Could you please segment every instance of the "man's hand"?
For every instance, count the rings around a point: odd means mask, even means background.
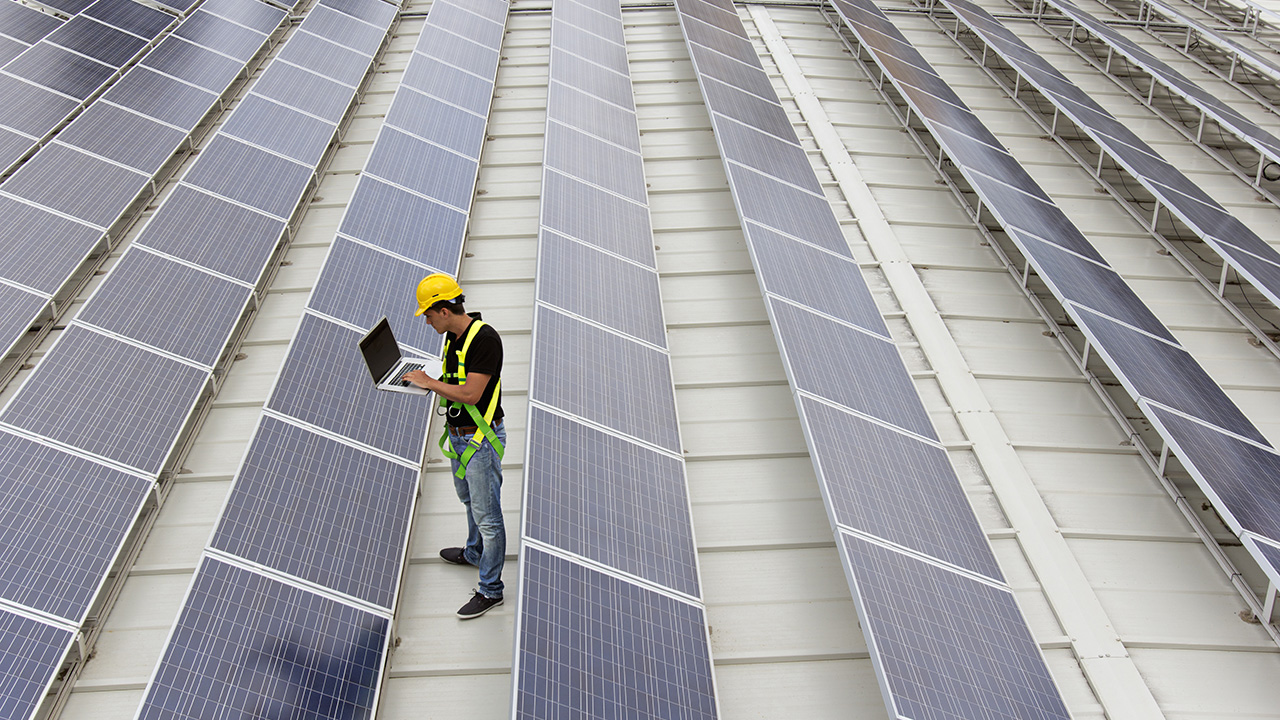
[[[402,380],[409,382],[418,387],[425,389],[429,389],[430,376],[421,370],[415,370],[405,374],[402,378]]]

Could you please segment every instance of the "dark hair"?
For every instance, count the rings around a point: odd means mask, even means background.
[[[465,309],[463,303],[466,296],[460,295],[453,299],[436,301],[428,310],[447,310],[456,315],[465,315]]]

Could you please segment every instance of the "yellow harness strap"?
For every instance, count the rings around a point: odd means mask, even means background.
[[[441,395],[439,407],[453,409],[465,409],[477,428],[476,432],[468,442],[468,446],[460,455],[454,452],[448,439],[449,431],[447,422],[440,439],[440,447],[445,457],[459,460],[459,466],[454,475],[460,479],[465,477],[466,468],[471,458],[480,447],[483,440],[487,438],[501,459],[504,454],[504,446],[490,425],[498,405],[501,389],[500,379],[495,386],[490,402],[483,414],[473,405],[448,400]],[[463,341],[461,349],[456,351],[457,361],[457,372],[452,374],[447,371],[447,351],[442,361],[442,370],[441,381],[456,385],[463,385],[466,381],[466,355],[472,341],[481,327],[487,324],[477,318],[471,324]]]

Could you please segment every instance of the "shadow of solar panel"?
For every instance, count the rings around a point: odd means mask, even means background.
[[[11,400],[0,420],[28,431],[107,458],[152,475],[158,472],[208,378],[207,372],[75,325],[68,328],[41,362],[41,371],[32,374]]]
[[[640,153],[640,144],[637,120],[634,113],[558,82],[551,82],[548,86],[549,97],[547,103],[548,117],[635,152]]]
[[[877,649],[878,668],[891,702],[890,715],[922,719],[981,718],[992,720],[1066,720],[1070,717],[1011,591],[987,584],[841,532],[842,547],[850,565],[863,631]]]
[[[78,315],[80,321],[210,367],[216,363],[249,301],[251,292],[249,288],[148,252],[128,251]],[[198,303],[188,302],[192,297],[200,299]]]
[[[317,311],[359,327],[370,328],[385,316],[390,320],[396,339],[400,344],[436,355],[440,354],[441,338],[424,320],[413,315],[416,306],[405,302],[406,288],[413,288],[432,270],[397,259],[363,245],[338,237],[334,242],[324,271],[318,279],[308,306]],[[459,253],[456,246],[452,251],[456,257]]]
[[[36,43],[63,24],[61,20],[54,16],[10,0],[0,3],[0,27],[3,27],[6,35],[19,41],[26,46]]]
[[[6,102],[0,104],[0,124],[7,127],[34,137],[42,137],[77,106],[77,102],[48,90],[11,77],[0,75],[0,97],[4,97]]]
[[[543,172],[543,197],[547,198],[542,209],[542,221],[544,225],[563,234],[622,256],[646,266],[655,267],[655,260],[652,233],[647,205],[630,201],[589,185],[576,179],[554,172]]]
[[[186,137],[185,132],[161,124],[144,116],[104,103],[95,103],[59,133],[58,140],[152,175],[169,159]]]
[[[195,13],[182,22],[180,26],[174,30],[173,35],[185,39],[209,49],[214,50],[237,59],[243,64],[248,62],[264,44],[266,37],[262,34],[209,13]]]
[[[0,245],[0,276],[51,295],[55,293],[101,239],[102,231],[59,216],[45,209],[0,196],[0,236],[5,240]]]
[[[270,34],[277,28],[287,13],[277,8],[255,0],[204,0],[199,11],[212,13],[254,29],[264,34]],[[307,20],[312,19],[310,13]]]
[[[6,181],[4,187],[8,192],[105,228],[114,222],[150,180],[150,175],[104,161],[66,145],[49,144]]]
[[[393,128],[385,127],[380,134],[366,165],[366,174],[394,183],[408,189],[439,200],[459,209],[467,209],[470,205],[476,178],[477,162],[408,135]]]
[[[172,24],[175,18],[163,12],[136,2],[117,0],[108,0],[94,3],[83,11],[82,15],[94,18],[120,29],[148,39],[157,37]]]
[[[343,118],[354,97],[354,89],[296,67],[280,63],[273,63],[253,87],[254,92],[336,124]]]
[[[746,228],[756,260],[756,267],[765,291],[776,294],[888,338],[889,332],[856,262],[850,257],[833,255],[748,222]]]
[[[152,483],[9,433],[0,434],[0,597],[79,624],[87,613],[138,514]]]
[[[535,311],[535,331],[546,339],[535,345],[530,398],[558,408],[619,432],[674,452],[680,452],[675,416],[675,404],[668,356],[660,351],[598,328],[540,305]]]
[[[750,41],[746,38],[743,30],[733,31],[726,31],[715,25],[704,22],[691,15],[681,14],[682,26],[685,34],[691,42],[753,66],[759,66],[759,57]]]
[[[894,344],[770,297],[768,303],[796,389],[806,391],[929,439],[938,439],[913,382]]]
[[[6,354],[23,338],[40,316],[48,303],[48,299],[0,282],[0,307],[4,307],[8,310],[0,316],[0,347]]]
[[[292,63],[350,86],[359,85],[369,68],[372,58],[337,44],[342,38],[335,38],[332,42],[328,39],[299,31],[289,40],[278,56],[282,60]],[[306,26],[301,30],[310,30]]]
[[[1040,201],[1020,189],[986,176],[970,173],[967,180],[984,202],[985,207],[991,211],[1007,231],[1014,233],[1020,231],[1034,235],[1075,254],[1099,263],[1106,262],[1089,241],[1056,204]]]
[[[142,60],[140,64],[220,94],[234,81],[244,68],[244,64],[184,39],[170,36],[163,41]],[[193,127],[194,123],[183,123],[183,127]],[[128,73],[134,75],[136,71]]]
[[[282,221],[242,207],[187,186],[178,185],[152,218],[136,242],[140,244],[248,283],[256,283],[270,255],[280,241],[285,225]]]
[[[677,459],[533,407],[531,411],[525,529],[526,536],[694,597],[700,593],[683,464]]]
[[[320,0],[320,4],[379,27],[388,27],[394,18],[397,11],[396,6],[377,0]]]
[[[1148,415],[1165,430],[1164,436],[1169,438],[1178,457],[1212,492],[1214,506],[1236,533],[1247,531],[1280,541],[1280,493],[1276,490],[1280,479],[1280,456],[1275,449],[1248,443],[1221,431],[1148,403],[1145,407]]]
[[[1076,318],[1081,328],[1092,341],[1096,349],[1110,360],[1109,364],[1117,374],[1137,395],[1196,417],[1242,436],[1263,443],[1267,441],[1191,355],[1184,350],[1128,328],[1085,308],[1080,308]]]
[[[842,256],[850,255],[849,246],[825,196],[811,194],[739,165],[727,164],[731,185],[740,214],[746,219],[799,238]]]
[[[715,123],[715,132],[721,136],[720,142],[725,159],[746,165],[763,174],[771,176],[819,195],[823,192],[805,152],[801,147],[779,140],[773,136],[727,119]]]
[[[433,3],[428,23],[446,30],[456,35],[470,39],[484,47],[498,48],[501,44],[504,33],[504,27],[501,19],[494,20],[468,11],[469,6],[455,3]]]
[[[790,121],[782,107],[777,102],[767,101],[709,77],[706,77],[701,87],[708,98],[708,104],[716,112],[787,142],[799,144],[799,140]]]
[[[429,23],[423,29],[421,38],[418,45],[419,51],[481,77],[493,77],[499,56],[497,46],[485,46],[450,33]]]
[[[480,115],[487,116],[493,92],[493,82],[449,66],[433,57],[415,52],[411,57],[402,80],[403,85],[457,105]]]
[[[222,196],[262,210],[283,220],[291,216],[312,177],[313,168],[271,154],[220,134],[213,139],[200,158],[184,177],[184,182],[206,189]]]
[[[456,274],[461,240],[467,217],[464,212],[382,182],[365,174],[358,184],[340,227],[340,232],[450,274]],[[457,242],[440,242],[439,238],[456,238]]]
[[[308,12],[306,20],[308,31],[336,41],[345,46],[370,56],[374,55],[385,39],[386,33],[381,29],[371,26],[352,17],[318,4]]]
[[[112,77],[116,72],[115,68],[64,49],[43,43],[36,45],[6,65],[5,71],[34,83],[81,100],[86,99]],[[43,135],[47,130],[51,129],[51,125],[33,134]]]
[[[14,718],[32,717],[43,700],[73,639],[72,632],[0,609],[0,665],[5,668],[3,681],[0,685],[6,699],[4,709],[8,716]]]
[[[239,472],[210,546],[387,609],[392,608],[400,577],[401,564],[419,472],[264,415]]]
[[[206,557],[195,577],[139,713],[139,719],[233,717],[290,718],[294,720],[371,717],[388,641],[388,619],[234,566]]]
[[[546,166],[631,199],[640,203],[647,203],[647,194],[642,162],[638,154],[608,143],[558,123],[548,123],[546,129]]]
[[[638,266],[628,261],[605,253],[591,246],[569,239],[543,228],[539,241],[537,285],[538,300],[661,347],[666,347],[666,335],[657,273],[651,268]]]
[[[635,109],[630,77],[602,71],[598,65],[570,54],[554,46],[551,50],[550,78],[581,90],[587,94],[631,111]]]
[[[430,420],[432,404],[428,396],[376,391],[357,344],[361,334],[310,315],[304,315],[267,406],[270,409],[413,462],[421,461],[424,445],[423,427]]]
[[[135,66],[131,71],[113,85],[103,98],[162,121],[189,130],[194,128],[216,102],[218,93],[199,89],[139,66]],[[171,40],[167,42],[182,44],[183,41]]]
[[[801,395],[801,405],[815,461],[819,467],[836,522],[1002,582],[1004,578],[985,535],[944,449]]]
[[[698,45],[694,44],[689,46],[697,71],[732,86],[770,101],[776,100],[777,95],[768,77],[758,63],[747,64]]]
[[[146,41],[84,16],[76,16],[48,36],[47,42],[89,57],[116,68],[122,67],[146,46]]]
[[[69,15],[75,15],[94,2],[92,0],[47,0],[42,3]]]
[[[537,719],[574,716],[582,708],[591,708],[592,717],[679,720],[699,720],[717,717],[705,619],[702,609],[532,548],[525,548],[521,595],[521,629],[517,642],[518,666],[515,717]]]
[[[386,116],[386,123],[416,136],[444,146],[473,159],[478,159],[485,137],[486,118],[468,112],[417,92],[406,89],[396,95]],[[431,62],[427,57],[418,55],[414,61]]]
[[[629,75],[629,67],[623,39],[622,25],[620,21],[614,23],[612,28],[605,34],[597,34],[584,30],[562,21],[553,21],[552,32],[554,46],[594,63],[602,69],[621,75]]]
[[[221,131],[261,147],[292,158],[308,166],[317,166],[338,131],[335,126],[251,93],[244,97],[237,109],[222,127]]]

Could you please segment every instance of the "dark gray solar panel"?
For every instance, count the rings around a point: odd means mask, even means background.
[[[29,81],[83,101],[110,79],[117,69],[61,48],[41,42],[6,65],[5,71]],[[33,134],[43,135],[51,126]]]
[[[104,95],[103,99],[120,104],[157,119],[187,129],[193,129],[209,110],[217,99],[218,93],[199,89],[182,83],[141,66],[135,66]],[[175,43],[183,42],[170,40]]]
[[[0,315],[0,347],[11,348],[27,333],[43,311],[49,301],[45,298],[6,284],[0,283],[0,307],[8,308],[6,312]]]
[[[640,149],[639,135],[634,113],[559,82],[551,82],[548,87],[549,98],[547,106],[549,118],[574,127],[615,144],[639,153]]]
[[[101,239],[101,230],[64,218],[44,209],[5,197],[0,197],[0,236],[5,239],[0,245],[0,276],[51,295],[56,294],[67,278]],[[49,238],[57,238],[59,242],[48,242]]]
[[[424,428],[429,419],[433,405],[428,396],[384,392],[376,390],[357,344],[362,334],[309,315],[304,315],[282,369],[275,389],[267,403],[268,408],[413,462],[421,461],[424,446]],[[316,377],[326,378],[318,387]]]
[[[621,23],[613,23],[607,34],[596,34],[564,22],[553,22],[552,28],[553,40],[555,47],[588,60],[605,69],[624,76],[629,74],[628,61],[625,46],[621,45],[622,37]]]
[[[262,210],[274,216],[285,219],[291,216],[312,176],[313,168],[271,154],[220,134],[213,139],[195,164],[184,176],[184,181],[225,197]]]
[[[843,552],[851,566],[859,598],[858,611],[869,644],[877,648],[873,656],[887,683],[890,716],[926,720],[950,720],[958,718],[982,718],[986,720],[1066,720],[1070,717],[1011,591],[982,582],[841,532]]]
[[[6,37],[0,34],[0,66],[4,65],[27,49],[30,45]],[[7,0],[11,5],[13,0]]]
[[[699,72],[745,92],[756,95],[767,100],[776,98],[776,93],[768,78],[759,68],[758,59],[753,63],[749,64],[698,45],[690,45],[690,51],[696,67]]]
[[[741,32],[726,31],[715,25],[706,23],[686,15],[682,17],[682,26],[689,42],[699,45],[752,66],[759,66],[759,58],[753,46]]]
[[[257,0],[206,0],[201,4],[200,11],[211,13],[254,29],[264,34],[270,34],[277,28],[286,15],[284,11]],[[309,13],[307,18],[309,22],[314,13]]]
[[[285,226],[284,221],[263,215],[187,186],[178,185],[138,237],[138,243],[246,282],[256,283],[268,259],[280,240]]]
[[[172,9],[180,13],[184,13],[192,7],[198,0],[155,0],[161,5]]]
[[[120,68],[141,51],[146,44],[145,40],[84,16],[78,16],[73,18],[46,38],[46,42],[87,56],[116,68]]]
[[[22,81],[16,78],[0,75],[0,97],[5,97],[5,102],[0,104],[0,124],[33,137],[42,137],[77,106],[77,101],[63,96],[45,88]]]
[[[683,465],[680,460],[533,407],[530,425],[524,530],[525,536],[695,597],[700,596],[696,558]]]
[[[265,35],[233,23],[209,13],[195,13],[185,20],[172,34],[237,59],[243,64],[248,62],[258,51],[266,41]]]
[[[367,163],[366,173],[436,199],[463,210],[469,207],[474,187],[477,161],[463,157],[391,128],[383,128]]]
[[[716,124],[716,132],[719,136],[725,158],[752,168],[764,174],[781,180],[819,195],[823,192],[805,152],[798,144],[782,141],[771,135],[732,121],[726,121]]]
[[[398,93],[386,116],[386,124],[451,149],[473,159],[478,159],[484,142],[486,118],[466,111],[409,89],[404,89]],[[415,56],[425,62],[432,62],[424,56]]]
[[[666,334],[657,272],[650,268],[639,266],[543,228],[540,235],[537,293],[538,300],[661,347],[666,347]],[[606,277],[608,282],[599,282]]]
[[[839,255],[850,256],[849,246],[825,196],[813,194],[781,183],[775,179],[739,165],[726,165],[731,182],[731,187],[740,214],[752,221],[826,249]]]
[[[642,164],[635,161],[637,154],[610,144],[563,125],[548,122],[546,132],[546,143],[547,147],[545,163],[548,167],[576,177],[584,181],[609,190],[640,203],[648,202]]]
[[[274,62],[254,86],[254,92],[334,123],[340,123],[352,101],[354,89],[296,67]]]
[[[397,11],[397,6],[377,0],[320,0],[320,4],[376,26],[385,28],[389,26]]]
[[[10,130],[0,127],[0,169],[6,168],[18,160],[30,150],[35,143],[33,139]]]
[[[457,249],[450,243],[439,242],[438,238],[461,238],[467,219],[466,213],[393,186],[365,174],[358,184],[340,227],[340,232],[455,276],[459,259]]]
[[[388,609],[393,607],[419,472],[265,415],[250,446],[210,545],[232,554]]]
[[[152,484],[148,481],[12,434],[0,432],[0,598],[66,619],[75,624],[81,623],[135,520]]]
[[[681,13],[718,28],[723,31],[737,36],[745,40],[746,36],[743,27],[742,22],[730,3],[726,8],[710,2],[683,3],[680,7]]]
[[[385,37],[384,30],[374,27],[349,16],[318,4],[308,12],[306,20],[308,31],[334,40],[346,46],[371,56],[377,52]]]
[[[155,173],[170,157],[186,136],[185,132],[161,124],[149,118],[100,101],[93,104],[58,134],[59,140],[150,174]]]
[[[187,595],[167,647],[139,711],[140,720],[251,717],[321,720],[371,718],[377,682],[381,675],[387,647],[388,619],[214,559],[205,557]]]
[[[140,64],[220,94],[224,91],[243,69],[244,64],[181,38],[169,37],[143,59]],[[181,123],[185,127],[191,127],[195,124]]]
[[[708,104],[721,114],[785,141],[800,144],[790,120],[781,105],[748,93],[709,77],[704,77],[702,88],[709,99]]]
[[[449,33],[434,25],[428,25],[423,30],[422,35],[423,41],[419,46],[426,54],[481,77],[493,76],[499,57],[497,47],[482,45],[465,38]]]
[[[120,0],[99,0],[84,10],[82,14],[99,20],[120,29],[148,39],[158,37],[175,20],[171,15],[135,2]]]
[[[372,58],[334,43],[341,40],[341,35],[332,40],[302,31],[311,29],[304,26],[286,45],[277,57],[281,59],[351,86],[355,86],[360,83],[368,70]],[[327,28],[320,27],[322,33]]]
[[[27,45],[34,44],[60,26],[63,22],[56,17],[11,0],[0,3],[0,32]]]
[[[61,11],[68,15],[75,15],[91,4],[94,0],[44,0],[44,4]]]
[[[521,579],[522,628],[518,639],[515,718],[536,719],[574,717],[589,708],[591,717],[678,720],[699,720],[717,717],[704,611],[696,605],[682,602],[527,546]]]
[[[0,420],[28,431],[107,458],[151,474],[158,473],[208,376],[207,372],[74,325],[69,327],[41,362],[41,371],[32,374],[0,416]]]
[[[629,110],[635,109],[631,85],[629,77],[617,74],[597,72],[598,66],[588,61],[554,47],[551,51],[552,79],[572,85],[592,96]]]
[[[215,364],[249,301],[251,289],[146,251],[127,251],[80,313],[77,320],[210,367]],[[199,302],[190,302],[189,298],[199,298]]]
[[[0,712],[11,718],[28,718],[34,715],[44,698],[73,639],[72,632],[0,609],[0,667],[5,668],[0,674]]]
[[[535,310],[535,332],[544,339],[535,344],[530,397],[604,426],[674,452],[680,452],[675,419],[675,405],[668,357],[663,352],[611,333],[544,307]]]
[[[55,143],[45,147],[5,182],[4,188],[8,192],[105,228],[110,226],[150,180],[150,175],[104,161],[68,146]]]
[[[335,125],[312,117],[254,94],[245,97],[221,129],[225,133],[311,166],[317,166],[338,130]]]
[[[580,3],[573,0],[563,0],[555,8],[555,19],[575,26],[604,37],[611,37],[613,33],[617,32],[619,24],[617,20],[609,15],[592,8],[589,4]]]
[[[542,221],[544,225],[565,235],[575,238],[648,266],[655,266],[654,249],[649,214],[646,205],[630,201],[556,172],[546,172],[544,176],[543,196],[550,199],[542,207]]]
[[[458,69],[443,64],[435,58],[415,52],[411,57],[402,80],[403,85],[442,99],[478,114],[487,116],[493,92],[493,83]]]

